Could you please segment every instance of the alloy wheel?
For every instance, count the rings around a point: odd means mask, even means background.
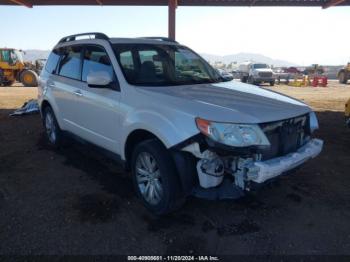
[[[156,205],[162,200],[163,194],[163,188],[160,171],[157,163],[154,157],[150,153],[146,152],[142,152],[137,156],[136,165],[136,179],[138,187],[142,196],[148,203],[152,205]]]
[[[46,131],[49,141],[53,144],[57,143],[56,142],[57,135],[56,134],[56,126],[55,124],[53,114],[52,116],[51,112],[47,112],[45,118],[45,125]]]

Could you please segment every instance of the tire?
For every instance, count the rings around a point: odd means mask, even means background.
[[[247,78],[248,77],[244,76],[241,78],[241,82],[246,83],[247,82]]]
[[[248,83],[254,85],[257,83],[255,82],[253,77],[250,76],[248,79]]]
[[[275,85],[275,81],[270,81],[270,86],[274,86]]]
[[[63,139],[63,135],[61,130],[59,126],[53,111],[51,107],[49,106],[48,106],[44,109],[43,114],[43,121],[45,132],[47,136],[49,143],[56,148],[59,148],[62,144]]]
[[[184,196],[174,162],[169,151],[164,146],[161,142],[156,139],[150,139],[152,140],[147,140],[137,145],[132,154],[131,166],[134,187],[138,196],[142,201],[144,205],[148,210],[157,215],[163,215],[171,212],[180,207],[184,202]]]
[[[3,82],[4,86],[8,86],[8,87],[13,85],[14,83],[14,81],[5,81],[7,82]]]
[[[24,70],[20,75],[20,81],[24,86],[29,87],[37,87],[38,85],[38,76],[34,71],[30,70]]]
[[[347,80],[347,75],[345,71],[341,71],[339,74],[339,83],[342,84],[346,84],[348,79]]]

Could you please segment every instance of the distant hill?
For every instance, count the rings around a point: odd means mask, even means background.
[[[209,54],[201,53],[202,57],[206,59],[208,61],[213,63],[219,61],[224,62],[222,63],[228,64],[232,62],[237,62],[237,64],[239,64],[246,61],[251,61],[265,63],[269,65],[272,65],[276,67],[285,66],[296,66],[296,64],[292,62],[282,60],[278,59],[274,59],[260,54],[248,53],[240,53],[229,55],[221,56]]]
[[[26,61],[32,61],[32,62],[38,59],[47,59],[48,56],[50,52],[49,50],[37,50],[34,49],[30,50],[25,50],[24,59]]]

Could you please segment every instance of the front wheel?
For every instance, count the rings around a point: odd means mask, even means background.
[[[347,74],[343,71],[339,73],[339,83],[342,84],[346,84],[348,79],[347,78]]]
[[[9,87],[13,85],[15,81],[6,81],[5,83],[4,81],[4,86],[8,86]]]
[[[270,81],[270,86],[274,86],[275,85],[275,81]]]
[[[131,164],[134,186],[138,196],[142,199],[143,204],[154,214],[161,215],[168,213],[176,209],[182,204],[184,199],[175,165],[170,153],[159,140],[153,139],[142,142],[136,146],[132,156]]]
[[[257,84],[256,83],[253,77],[251,76],[249,76],[248,79],[248,83],[253,85]]]

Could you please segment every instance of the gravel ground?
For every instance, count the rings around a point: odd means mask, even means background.
[[[9,117],[8,113],[28,99],[37,96],[34,88],[0,88],[0,254],[90,255],[121,254],[211,254],[215,255],[234,254],[302,254],[321,255],[350,254],[350,132],[344,125],[342,109],[345,101],[350,95],[350,86],[336,86],[326,89],[276,87],[272,90],[281,91],[307,101],[317,110],[321,128],[317,135],[326,141],[324,151],[318,158],[309,162],[295,174],[283,177],[255,193],[237,201],[212,201],[190,198],[180,211],[165,217],[154,217],[147,212],[134,195],[129,174],[124,172],[113,162],[79,144],[73,143],[68,147],[59,151],[53,150],[46,142],[39,116]]]

